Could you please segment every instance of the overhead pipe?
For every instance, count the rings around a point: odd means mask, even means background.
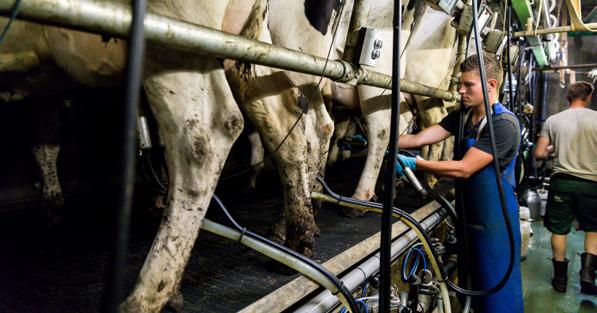
[[[391,84],[390,76],[356,66],[348,62],[340,60],[332,60],[269,44],[198,25],[155,14],[148,13],[144,23],[147,43],[186,52],[208,54],[213,56],[240,60],[276,68],[320,76],[321,75],[337,81],[353,83],[385,88]],[[20,6],[18,18],[34,22],[47,24],[122,38],[128,38],[131,21],[131,9],[127,6],[95,0],[82,1],[72,0],[23,0]],[[438,98],[449,101],[456,101],[460,99],[460,95],[444,90],[400,79],[401,92],[403,92]],[[14,2],[13,0],[0,0],[0,14],[6,16],[10,15]]]
[[[345,286],[350,290],[355,290],[367,279],[379,271],[380,255],[378,252],[360,264],[340,279]],[[295,313],[322,313],[330,311],[338,302],[336,297],[328,290],[324,290],[308,302],[296,310]],[[404,253],[408,247],[418,239],[417,234],[412,229],[402,235],[392,242],[391,247],[391,255],[393,260]],[[419,223],[427,231],[433,229],[445,217],[442,210],[438,210]]]
[[[516,37],[532,36],[548,34],[554,33],[558,33],[571,32],[576,31],[571,27],[573,26],[559,26],[561,27],[546,28],[542,29],[522,31],[516,32],[513,34],[515,38]],[[597,29],[597,23],[589,23],[584,25],[588,27],[588,28],[593,29]]]
[[[595,68],[597,67],[597,63],[590,63],[586,64],[579,64],[567,65],[557,66],[537,67],[533,69],[536,71],[553,71],[563,69],[568,69],[589,68]]]

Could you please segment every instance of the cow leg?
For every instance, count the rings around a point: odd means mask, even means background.
[[[258,178],[263,170],[265,166],[264,162],[265,152],[261,140],[257,131],[254,131],[249,134],[248,138],[250,143],[251,149],[251,155],[250,164],[253,170],[253,174],[251,175],[249,184],[246,189],[245,193],[249,194],[253,193],[256,189],[256,183]]]
[[[333,166],[337,162],[340,155],[340,148],[338,145],[340,139],[347,137],[351,128],[351,119],[349,115],[343,112],[334,113],[334,123],[335,123],[333,140],[329,149],[327,161],[327,167]]]
[[[183,310],[184,302],[184,298],[182,292],[180,291],[180,287],[181,283],[179,282],[175,288],[175,290],[170,298],[167,303],[166,307],[171,310],[175,312],[180,312]]]
[[[387,148],[390,136],[391,90],[384,90],[380,88],[360,85],[357,89],[361,111],[365,119],[367,133],[368,145],[367,158],[356,189],[353,195],[355,199],[370,200],[375,194],[375,187]],[[385,43],[392,43],[392,31],[389,27],[391,23],[386,14],[385,17],[378,16],[380,24],[388,26],[382,30],[381,35]],[[392,57],[387,58],[379,58],[376,68],[387,75],[392,67]],[[391,44],[387,45],[383,44],[381,55],[392,56]],[[406,56],[401,57],[401,78],[404,74]],[[408,38],[410,30],[404,29],[400,31],[403,38]],[[405,41],[401,41],[401,50],[404,49]],[[400,113],[406,112],[405,106],[401,105],[404,110]],[[352,211],[358,215],[362,215],[357,211]],[[403,129],[406,126],[401,123]]]
[[[434,125],[438,123],[447,115],[447,111],[443,106],[443,102],[438,99],[421,100],[420,96],[415,96],[419,110],[421,123],[423,129]],[[441,141],[435,144],[423,147],[421,150],[422,157],[428,160],[440,160],[442,157],[444,149],[444,141]],[[426,179],[429,185],[434,186],[438,179],[431,175],[427,175]]]
[[[327,163],[327,166],[331,166],[336,163],[339,156],[340,150],[337,144],[339,140],[348,136],[349,132],[354,131],[354,127],[349,114],[342,112],[337,112],[334,117],[335,121],[334,140],[331,145]],[[339,105],[346,109],[356,112],[360,110],[357,89],[353,86],[335,82],[330,83],[334,103]],[[342,155],[342,159],[347,159],[350,155],[350,151],[347,151],[347,153]]]
[[[308,183],[307,165],[305,160],[306,152],[306,144],[302,143],[298,143],[291,148],[284,157],[277,157],[276,160],[278,165],[279,173],[284,189],[284,214],[286,225],[286,240],[285,245],[294,250],[308,257],[313,256],[313,251],[314,237],[317,231],[312,211],[312,205]]]
[[[389,103],[391,95],[386,92],[385,96],[379,97],[382,89],[373,87],[359,86],[358,90],[361,101],[361,107],[365,120],[367,132],[368,145],[367,158],[356,189],[353,195],[355,199],[367,200],[371,199],[374,195],[375,186],[389,140],[390,118],[390,107]]]
[[[230,91],[226,86],[224,74],[216,61],[207,62],[203,57],[200,62],[189,58],[185,60],[187,68],[194,65],[198,72],[162,72],[148,77],[144,83],[148,98],[157,120],[165,144],[169,175],[169,187],[168,204],[156,237],[145,261],[135,288],[120,308],[126,312],[159,312],[169,299],[173,296],[180,281],[203,219],[211,199],[222,168],[231,146],[242,130],[243,120]]]
[[[322,185],[316,180],[317,176],[324,177],[327,157],[330,146],[330,141],[334,128],[333,122],[326,108],[322,98],[319,98],[320,94],[316,94],[311,101],[311,108],[307,114],[306,125],[307,157],[308,175],[310,191],[321,192],[323,189]],[[313,210],[313,216],[317,215],[317,211],[322,207],[320,201],[312,201]],[[319,235],[320,231],[316,226],[314,234]]]
[[[62,208],[64,204],[64,200],[58,176],[57,163],[57,158],[60,150],[59,139],[59,106],[55,103],[45,103],[37,110],[38,114],[36,123],[34,143],[32,147],[32,151],[40,172],[42,179],[42,194],[44,217],[49,223],[55,223],[60,219],[59,215],[56,211]]]
[[[286,140],[274,155],[284,194],[284,217],[286,228],[286,238],[285,245],[294,250],[307,256],[312,256],[314,237],[316,228],[312,212],[312,206],[310,197],[307,158],[307,146],[305,135],[308,114],[303,114],[298,123]],[[261,98],[256,98],[252,101],[243,103],[245,111],[259,132],[264,144],[271,154],[289,132],[299,116],[301,108],[296,101],[306,104],[306,100],[298,88],[293,88],[269,85],[280,96]]]

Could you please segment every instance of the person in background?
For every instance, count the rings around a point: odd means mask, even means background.
[[[506,273],[510,259],[510,250],[514,249],[513,270],[504,287],[492,295],[473,298],[472,304],[475,312],[494,313],[523,313],[523,304],[520,265],[520,230],[517,198],[514,193],[515,187],[514,168],[520,142],[520,128],[517,117],[498,101],[499,90],[503,77],[503,71],[500,63],[494,55],[485,53],[483,57],[487,91],[492,113],[491,117],[494,127],[498,161],[502,176],[501,182],[505,195],[508,214],[514,239],[514,246],[509,245],[508,232],[503,216],[494,167],[489,129],[486,125],[484,99],[479,69],[479,55],[472,55],[461,64],[461,80],[458,90],[462,99],[462,109],[451,112],[437,125],[431,126],[416,134],[399,136],[399,148],[412,148],[435,143],[445,139],[452,135],[456,137],[455,155],[454,160],[444,161],[431,161],[398,155],[405,165],[413,170],[417,168],[441,176],[455,177],[458,182],[457,187],[462,200],[457,200],[457,206],[466,213],[465,229],[469,242],[466,251],[458,251],[463,255],[468,252],[467,266],[474,290],[483,290],[496,286]],[[395,167],[398,175],[402,174],[402,168],[398,162]]]
[[[555,156],[554,173],[551,178],[544,223],[545,227],[552,233],[551,242],[553,257],[554,276],[552,280],[552,285],[555,290],[561,292],[566,292],[568,259],[566,259],[567,237],[574,219],[578,220],[580,228],[585,232],[585,251],[581,256],[580,284],[582,293],[593,295],[597,295],[597,289],[595,285],[595,271],[597,267],[597,112],[588,108],[594,88],[591,83],[580,81],[569,86],[566,97],[570,105],[568,109],[549,117],[545,122],[538,139],[534,153],[535,157],[539,159],[545,158],[553,152]]]

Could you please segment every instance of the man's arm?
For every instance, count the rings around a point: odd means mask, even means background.
[[[414,148],[423,146],[428,144],[432,144],[448,138],[451,134],[441,126],[437,125],[434,125],[414,135],[404,135],[400,136],[399,141],[399,148]]]
[[[547,157],[553,150],[553,146],[550,145],[550,141],[548,137],[546,136],[540,136],[536,144],[535,150],[534,151],[534,155],[536,159],[542,159]]]
[[[493,156],[490,154],[474,147],[472,147],[467,151],[462,160],[456,161],[452,160],[446,161],[431,161],[420,159],[416,159],[416,168],[436,175],[453,177],[458,178],[467,178],[480,170],[492,162]]]

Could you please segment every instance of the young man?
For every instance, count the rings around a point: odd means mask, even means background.
[[[570,108],[554,115],[547,119],[540,134],[534,154],[536,158],[545,158],[551,151],[555,152],[554,173],[550,180],[550,187],[544,224],[552,234],[551,241],[553,255],[554,277],[552,281],[553,288],[560,292],[566,292],[567,278],[566,240],[574,218],[578,219],[580,227],[585,233],[585,252],[581,256],[580,284],[582,293],[597,295],[597,289],[594,282],[597,263],[597,112],[587,108],[592,96],[593,86],[587,82],[577,82],[569,86],[567,93],[567,99],[570,104]]]
[[[465,229],[469,244],[466,248],[468,256],[468,268],[473,290],[483,290],[494,286],[503,278],[510,260],[510,247],[506,226],[502,212],[496,180],[490,141],[489,129],[486,125],[484,100],[479,70],[479,59],[476,54],[465,60],[461,66],[461,80],[458,92],[461,94],[463,107],[449,114],[437,125],[432,126],[415,135],[406,135],[399,138],[399,148],[412,148],[435,143],[453,135],[457,138],[454,161],[429,161],[399,155],[407,167],[421,169],[437,175],[457,178],[457,185],[462,195],[457,204],[466,215]],[[486,85],[490,104],[493,112],[492,119],[494,127],[498,161],[502,174],[502,185],[505,193],[509,217],[515,241],[514,249],[515,253],[514,268],[506,285],[498,292],[489,296],[472,298],[474,311],[487,313],[510,312],[514,313],[523,312],[523,305],[520,266],[520,232],[517,200],[514,194],[514,166],[520,142],[520,128],[517,118],[497,101],[503,74],[501,65],[494,55],[484,54],[484,67],[487,79]],[[402,168],[397,163],[396,169],[400,175]]]

